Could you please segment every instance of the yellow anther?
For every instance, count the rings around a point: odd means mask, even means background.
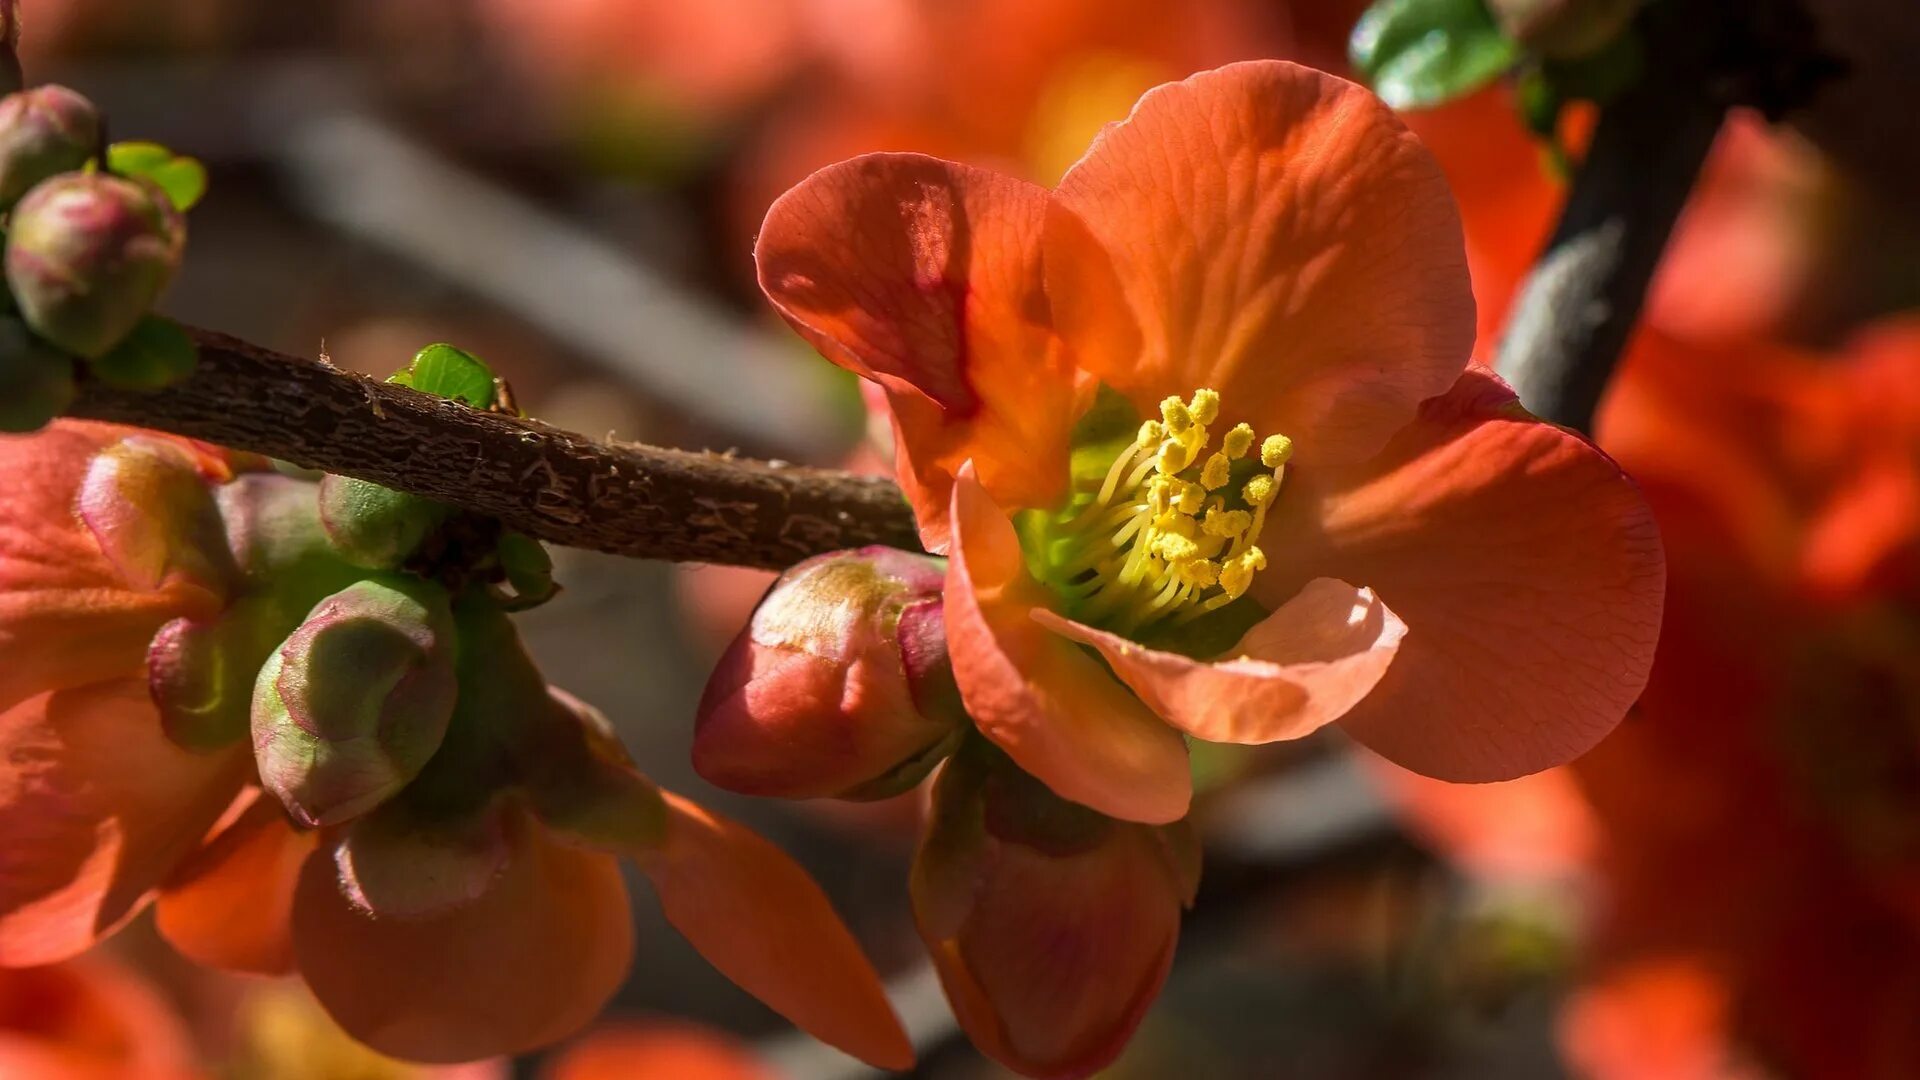
[[[1243,499],[1248,505],[1258,507],[1266,504],[1273,499],[1276,489],[1275,479],[1269,475],[1256,475],[1248,480],[1242,491]]]
[[[1155,553],[1169,564],[1177,565],[1198,558],[1199,554],[1198,546],[1191,539],[1172,532],[1166,532],[1155,539]]]
[[[1210,588],[1220,580],[1221,565],[1204,558],[1196,558],[1177,567],[1177,575],[1182,582],[1198,589]]]
[[[1277,434],[1266,437],[1261,446],[1261,463],[1269,468],[1277,468],[1283,465],[1290,459],[1293,448],[1292,440],[1286,436]]]
[[[1215,390],[1203,388],[1195,391],[1188,407],[1194,420],[1201,424],[1211,424],[1218,418],[1220,405],[1220,396]]]
[[[1164,437],[1164,428],[1161,422],[1149,419],[1142,423],[1136,437],[1135,446],[1142,448],[1148,448],[1157,445]]]
[[[1226,454],[1216,452],[1207,459],[1201,474],[1201,485],[1207,490],[1217,490],[1226,486],[1230,480],[1230,460]]]
[[[1174,436],[1163,441],[1158,452],[1157,467],[1160,473],[1170,475],[1178,472],[1191,465],[1194,450]]]
[[[1198,513],[1204,503],[1206,495],[1206,489],[1199,484],[1186,483],[1184,487],[1180,492],[1174,506],[1183,514],[1192,515]]]
[[[1203,524],[1203,530],[1207,535],[1230,538],[1237,536],[1251,526],[1252,518],[1248,512],[1241,510],[1227,510],[1216,508],[1208,511]]]
[[[1228,431],[1222,440],[1223,451],[1229,459],[1236,460],[1245,456],[1252,446],[1255,436],[1253,429],[1247,423],[1241,423]]]
[[[1222,566],[1219,576],[1219,584],[1230,599],[1237,599],[1246,592],[1256,572],[1267,567],[1266,558],[1258,547],[1250,547],[1238,557],[1229,561]]]
[[[1169,396],[1160,403],[1160,410],[1168,434],[1175,435],[1190,429],[1195,419],[1187,406],[1178,396]]]

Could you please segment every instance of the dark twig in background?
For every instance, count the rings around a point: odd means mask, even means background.
[[[1835,65],[1818,54],[1814,26],[1793,0],[1666,0],[1648,5],[1639,22],[1646,57],[1642,77],[1603,108],[1584,163],[1577,173],[1555,232],[1517,299],[1499,351],[1498,367],[1530,410],[1548,420],[1584,431],[1590,430],[1595,409],[1638,319],[1662,251],[1729,108],[1749,104],[1776,118],[1804,101]]]
[[[195,330],[201,360],[190,378],[158,392],[131,392],[88,384],[69,412],[75,416],[143,426],[257,453],[452,503],[549,542],[636,557],[781,569],[816,553],[872,544],[918,549],[914,520],[896,485],[883,479],[708,453],[598,442],[536,422],[516,420],[272,351],[215,332]]]

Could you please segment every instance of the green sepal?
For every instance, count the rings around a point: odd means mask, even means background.
[[[207,190],[207,173],[202,163],[195,158],[178,155],[163,145],[148,141],[125,141],[111,144],[107,151],[107,169],[120,176],[148,180],[164,193],[175,208],[184,213],[198,203]]]
[[[437,343],[425,347],[416,354],[408,367],[390,377],[388,382],[464,403],[476,409],[485,410],[492,408],[496,400],[495,375],[487,365],[472,354],[446,343]]]
[[[513,594],[495,597],[504,611],[522,611],[544,604],[558,594],[561,587],[554,581],[552,557],[543,544],[521,533],[509,531],[501,536],[495,552]]]
[[[1521,46],[1503,33],[1483,0],[1378,0],[1357,22],[1349,41],[1350,60],[1376,92],[1391,106],[1404,109],[1433,107],[1478,90],[1510,70],[1522,56]]]
[[[128,390],[158,390],[182,380],[191,374],[197,362],[197,349],[191,337],[177,324],[161,316],[147,315],[114,347],[91,363],[92,373],[110,386]]]
[[[37,430],[65,410],[75,396],[73,361],[63,353],[34,336],[20,320],[0,315],[0,432],[21,433]]]

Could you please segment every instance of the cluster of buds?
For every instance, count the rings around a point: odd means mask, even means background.
[[[1058,796],[973,730],[952,674],[946,642],[943,559],[872,547],[823,555],[798,564],[779,577],[717,665],[700,704],[693,750],[695,768],[711,783],[740,793],[795,798],[875,799],[903,793],[939,768],[910,884],[916,922],[958,1018],[978,1048],[1026,1076],[1084,1076],[1117,1057],[1159,991],[1171,963],[1181,915],[1197,885],[1200,855],[1188,822],[1153,826],[1115,819]]]
[[[163,344],[146,343],[137,355],[108,359],[135,334],[179,269],[185,244],[184,207],[198,192],[168,191],[156,177],[161,169],[190,172],[199,184],[199,166],[146,143],[138,154],[115,155],[104,143],[102,116],[87,98],[68,88],[51,85],[16,91],[0,100],[0,213],[6,214],[4,272],[10,301],[0,327],[0,431],[36,430],[72,399],[75,358],[93,363],[101,377],[149,386],[184,370],[177,351],[188,348],[177,333],[163,335]]]

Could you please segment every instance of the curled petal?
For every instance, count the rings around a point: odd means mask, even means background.
[[[1044,505],[1064,493],[1068,433],[1074,418],[1074,375],[1051,337],[1039,264],[1040,236],[1048,198],[1044,189],[996,173],[913,154],[871,154],[822,169],[771,206],[755,249],[762,289],[782,315],[828,359],[885,387],[896,419],[899,477],[915,506],[925,540],[932,551],[945,549],[948,488],[963,461],[972,458],[988,488],[1011,506]],[[1061,469],[1034,468],[1035,462],[1060,462]]]
[[[294,831],[277,801],[254,792],[251,803],[241,816],[180,867],[164,885],[156,905],[157,927],[171,945],[191,960],[210,967],[261,974],[288,974],[294,967],[291,921],[293,899],[301,868],[316,846],[315,833]]]
[[[914,1054],[870,964],[815,882],[779,848],[745,828],[673,794],[662,791],[669,816],[661,845],[634,852],[657,890],[668,920],[722,973],[810,1034],[877,1067],[910,1069]]]
[[[141,680],[130,679],[35,696],[0,714],[0,855],[0,965],[19,966],[53,962],[78,954],[118,927],[198,845],[232,802],[250,763],[243,751],[204,755],[183,751],[167,740]]]
[[[1191,783],[1183,739],[1105,670],[1100,661],[1036,621],[1035,612],[1044,609],[1050,594],[1027,574],[1013,526],[966,469],[954,486],[952,518],[955,527],[946,604],[948,645],[961,696],[978,729],[1060,796],[1118,818],[1159,823],[1184,818],[1191,796]]]
[[[1443,398],[1435,399],[1377,458],[1349,470],[1301,471],[1299,487],[1283,494],[1272,549],[1288,553],[1254,588],[1283,596],[1301,577],[1332,576],[1367,584],[1407,624],[1407,634],[1385,678],[1340,723],[1350,734],[1397,764],[1439,779],[1480,782],[1509,779],[1570,761],[1615,728],[1648,680],[1663,605],[1665,567],[1657,527],[1637,489],[1611,460],[1577,435],[1533,419],[1497,377],[1476,367]]]
[[[510,854],[497,879],[476,899],[416,918],[370,916],[345,897],[332,858],[307,859],[294,901],[295,946],[300,971],[323,1006],[353,1037],[386,1054],[417,1061],[456,1062],[526,1051],[555,1041],[585,1026],[598,1014],[629,971],[633,942],[627,894],[615,858],[560,844],[522,811],[508,815]]]
[[[1339,718],[1367,695],[1386,673],[1405,633],[1405,625],[1370,591],[1325,578],[1309,582],[1302,592],[1252,628],[1220,658],[1209,662],[1150,648],[1044,610],[1034,613],[1041,624],[1064,636],[1094,647],[1122,681],[1166,721],[1196,737],[1213,742],[1259,744],[1302,737]]]
[[[1080,365],[1124,393],[1147,414],[1162,397],[1211,386],[1239,419],[1294,438],[1302,462],[1355,462],[1377,452],[1425,399],[1444,392],[1467,363],[1474,336],[1474,309],[1458,213],[1437,164],[1387,107],[1367,90],[1332,75],[1277,60],[1232,64],[1148,92],[1125,122],[1110,127],[1060,183],[1046,222],[1045,269],[1055,324]]]

